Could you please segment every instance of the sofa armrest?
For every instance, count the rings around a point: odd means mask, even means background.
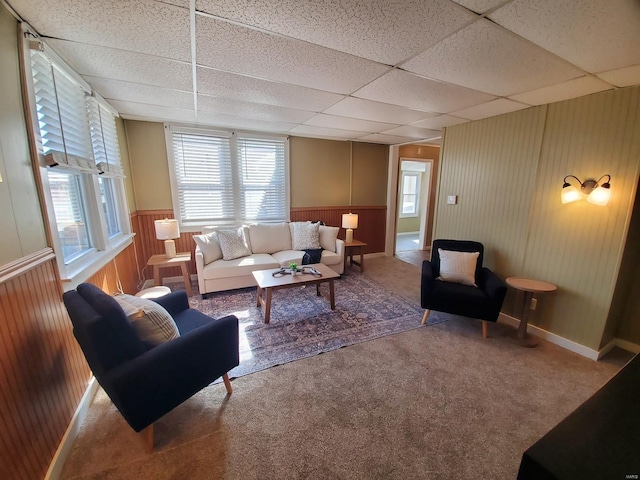
[[[480,273],[480,278],[479,287],[482,288],[496,306],[501,307],[507,292],[507,288],[505,284],[496,274],[486,267],[483,267]]]
[[[171,341],[158,346],[108,372],[101,383],[122,414],[134,430],[139,431],[239,364],[239,347],[238,318],[231,315],[211,322]]]
[[[345,248],[344,245],[344,241],[340,239],[336,239],[336,252],[343,260],[344,258],[344,252]]]
[[[197,244],[194,252],[197,275],[198,281],[199,293],[203,295],[207,293],[205,288],[204,269],[205,264],[204,263],[204,255],[200,249]]]
[[[166,309],[172,317],[176,316],[180,313],[189,308],[188,296],[184,290],[178,290],[180,291],[173,292],[163,296],[151,299]]]
[[[433,265],[429,260],[424,260],[422,264],[421,279],[421,304],[423,308],[426,303],[426,297],[433,289],[435,285],[436,279],[434,274],[434,270]]]

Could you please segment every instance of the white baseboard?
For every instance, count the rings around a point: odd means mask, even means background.
[[[599,350],[595,350],[545,330],[534,325],[528,324],[527,332],[533,336],[539,337],[573,352],[593,360],[598,360],[605,356],[614,347],[618,347],[633,353],[640,353],[640,346],[628,341],[616,338]],[[501,313],[500,314],[498,321],[512,326],[518,328],[520,320],[514,317]]]
[[[92,377],[64,435],[58,448],[56,451],[45,476],[45,480],[55,480],[59,479],[61,473],[65,462],[72,448],[74,442],[79,432],[81,426],[87,414],[92,401],[99,387],[98,383],[94,377]]]

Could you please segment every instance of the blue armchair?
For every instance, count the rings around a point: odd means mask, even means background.
[[[222,376],[229,395],[232,391],[227,372],[239,364],[239,346],[238,319],[234,316],[227,316],[216,320],[194,309],[189,308],[188,298],[183,290],[153,300],[169,311],[181,333],[178,338],[151,348],[141,340],[116,300],[92,284],[83,283],[74,290],[64,293],[63,300],[72,322],[74,334],[95,377],[133,430],[142,432],[147,452],[153,449],[153,422],[164,415],[218,378]]]
[[[507,290],[506,285],[497,275],[483,265],[484,248],[482,243],[471,241],[450,240],[440,239],[433,242],[431,253],[431,261],[424,260],[422,267],[421,288],[421,306],[426,309],[422,321],[423,326],[427,321],[430,310],[440,311],[482,320],[482,332],[483,338],[487,338],[487,321],[493,322],[497,321]],[[466,252],[478,252],[475,271],[475,286],[436,280],[440,275],[440,260],[439,249],[451,251]]]

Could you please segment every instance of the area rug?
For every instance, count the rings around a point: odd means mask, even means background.
[[[232,379],[278,365],[381,337],[421,327],[421,321],[424,310],[410,301],[388,290],[373,280],[363,275],[352,274],[335,281],[335,310],[331,310],[328,298],[328,284],[321,284],[322,296],[317,296],[315,286],[311,285],[273,291],[270,323],[265,325],[262,309],[256,306],[256,287],[209,294],[207,300],[196,294],[189,298],[191,306],[215,318],[233,314],[239,318],[240,344],[240,365],[228,373]],[[426,325],[431,325],[445,321],[447,317],[433,311]],[[182,283],[166,284],[173,289],[180,289]]]

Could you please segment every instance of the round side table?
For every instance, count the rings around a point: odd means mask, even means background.
[[[524,292],[521,317],[516,339],[519,345],[526,347],[534,347],[539,344],[527,334],[528,318],[531,301],[535,293],[545,293],[554,291],[557,289],[556,285],[548,282],[516,277],[508,277],[506,280],[507,285]]]
[[[136,297],[147,298],[145,299],[157,298],[165,295],[171,293],[171,289],[169,287],[161,286],[156,286],[144,289],[135,294]]]

